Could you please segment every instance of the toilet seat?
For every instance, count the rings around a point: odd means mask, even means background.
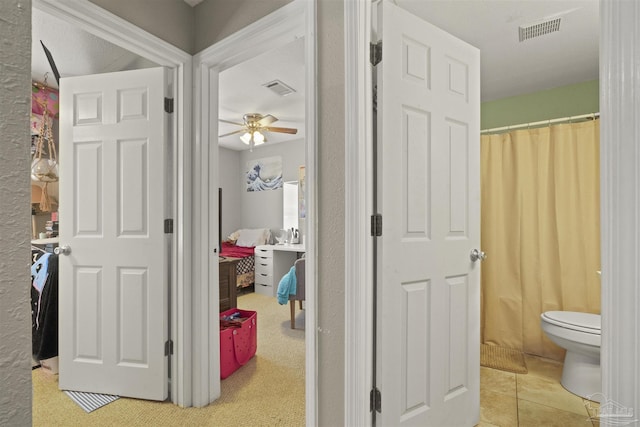
[[[601,335],[601,319],[600,315],[588,313],[565,311],[550,311],[542,314],[542,318],[547,322],[554,325],[565,328],[581,332],[597,335]]]

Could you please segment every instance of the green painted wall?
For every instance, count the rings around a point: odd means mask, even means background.
[[[594,80],[547,90],[525,95],[518,96],[487,102],[481,104],[481,129],[486,129],[559,118],[599,112],[599,80]]]

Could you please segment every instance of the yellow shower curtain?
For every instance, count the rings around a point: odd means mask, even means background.
[[[600,313],[600,248],[599,119],[586,122],[564,124],[541,128],[520,130],[481,137],[481,231],[482,249],[489,255],[482,265],[482,303],[481,318],[482,342],[521,350],[527,353],[562,360],[564,351],[549,341],[540,327],[540,314],[545,311],[560,310]]]

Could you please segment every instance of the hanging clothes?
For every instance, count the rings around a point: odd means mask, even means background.
[[[58,355],[58,256],[50,253],[33,252],[33,262],[31,270],[31,297],[32,319],[32,356],[37,360],[49,359]]]

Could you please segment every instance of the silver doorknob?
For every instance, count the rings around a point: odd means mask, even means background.
[[[473,249],[470,254],[470,258],[472,262],[475,262],[479,260],[481,261],[485,259],[486,259],[487,255],[484,252],[477,249]]]
[[[58,255],[68,255],[71,253],[71,249],[70,246],[59,246],[54,249],[54,253]]]

